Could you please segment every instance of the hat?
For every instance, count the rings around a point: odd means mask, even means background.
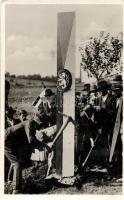
[[[122,82],[122,76],[121,75],[117,75],[113,78],[112,85],[112,90],[122,90],[123,89],[122,84],[123,80]]]
[[[54,94],[51,89],[46,89],[45,92],[45,96],[44,94],[45,98],[47,96],[51,97],[50,96],[54,95]]]
[[[28,115],[27,111],[23,109],[22,112],[21,110],[22,115],[27,116]]]
[[[90,91],[90,84],[84,84],[83,87],[82,91]]]
[[[76,96],[80,96],[80,92],[76,92],[75,94]]]
[[[112,84],[112,90],[122,90],[123,89],[122,85],[118,84]]]
[[[6,115],[9,119],[13,119],[14,116],[16,112],[16,110],[11,107],[9,107],[6,111],[5,113]]]
[[[113,82],[121,82],[122,84],[122,75],[117,75],[113,78]]]
[[[101,81],[99,81],[97,86],[98,90],[101,90],[99,91],[104,90],[106,89],[106,90],[110,88],[110,85],[107,81],[103,80]]]
[[[97,86],[98,85],[92,84],[90,88],[90,92],[96,92],[97,90]]]

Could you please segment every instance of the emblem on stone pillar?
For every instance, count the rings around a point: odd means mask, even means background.
[[[72,76],[70,72],[68,71],[70,70],[64,69],[62,70],[58,73],[57,86],[58,90],[61,92],[65,92],[69,90],[70,90],[72,83]]]

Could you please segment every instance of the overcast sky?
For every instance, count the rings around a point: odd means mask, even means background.
[[[89,37],[98,35],[100,31],[105,30],[103,31],[108,32],[114,35],[118,35],[118,33],[122,32],[122,5],[6,5],[5,15],[6,35],[6,71],[16,74],[29,74],[40,73],[42,76],[47,75],[56,75],[56,60],[57,52],[56,48],[57,44],[57,13],[64,11],[76,11],[76,76],[79,76],[80,56],[78,49],[79,45],[89,39]]]

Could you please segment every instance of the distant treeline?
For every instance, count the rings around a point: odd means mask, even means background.
[[[57,81],[57,77],[53,75],[51,76],[46,76],[42,77],[40,74],[26,75],[19,75],[11,74],[8,72],[6,72],[5,75],[5,77],[7,77],[11,79],[16,79],[17,78],[22,79],[33,80],[48,81]]]

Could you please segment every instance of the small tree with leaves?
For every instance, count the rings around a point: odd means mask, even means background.
[[[89,42],[83,47],[79,47],[79,50],[81,54],[81,62],[80,64],[83,69],[87,72],[89,78],[90,77],[95,77],[97,80],[98,81],[102,78],[109,75],[114,71],[112,70],[118,71],[118,72],[122,70],[122,62],[121,64],[122,50],[123,44],[122,40],[115,37],[110,37],[109,33],[105,36],[99,36],[99,38],[90,38]]]

